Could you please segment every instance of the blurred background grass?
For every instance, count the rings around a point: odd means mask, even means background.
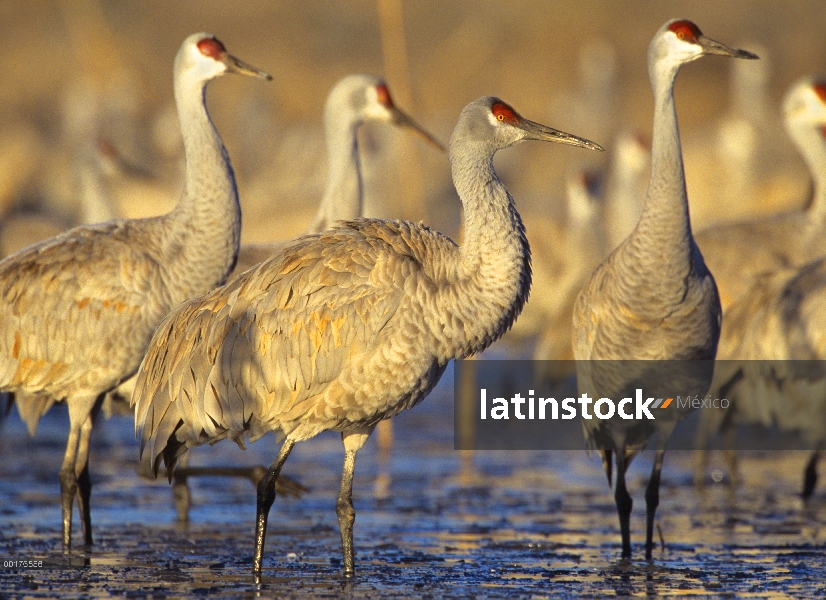
[[[321,116],[326,94],[339,78],[354,71],[385,75],[396,103],[446,143],[461,108],[482,95],[499,95],[527,117],[598,142],[610,150],[603,155],[561,146],[527,144],[500,154],[496,167],[521,209],[536,250],[535,269],[543,269],[545,247],[554,245],[558,222],[564,222],[566,176],[581,170],[604,174],[615,136],[625,131],[651,138],[652,101],[646,67],[646,49],[653,34],[670,17],[690,18],[711,38],[760,53],[761,64],[712,57],[687,66],[677,80],[676,93],[694,226],[803,204],[809,183],[806,171],[783,131],[779,108],[784,91],[801,75],[824,72],[826,5],[821,0],[700,2],[579,0],[575,2],[458,0],[245,1],[196,0],[125,2],[105,0],[6,0],[0,4],[0,236],[18,232],[19,240],[2,242],[5,251],[81,221],[79,198],[87,192],[104,195],[118,216],[147,216],[165,211],[176,201],[182,186],[182,151],[171,86],[172,60],[183,38],[199,29],[217,34],[232,54],[273,74],[272,84],[230,76],[210,86],[207,103],[235,166],[244,214],[243,241],[279,240],[303,232],[314,214],[323,189],[326,164]],[[461,208],[451,183],[447,157],[396,130],[371,125],[361,134],[368,202],[372,215],[422,220],[458,240]],[[765,93],[765,107],[747,172],[741,159],[728,165],[726,152],[741,152],[744,138],[719,133],[743,106],[759,106]],[[765,75],[765,88],[739,87],[756,96],[735,100],[731,74],[735,67]]]

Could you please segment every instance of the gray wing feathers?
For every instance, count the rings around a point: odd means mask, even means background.
[[[716,333],[720,326],[716,286],[710,275],[686,277],[682,285],[668,294],[664,293],[641,297],[633,284],[634,276],[626,274],[625,278],[609,277],[613,264],[594,273],[594,280],[580,292],[574,311],[574,349],[576,359],[652,359],[669,360],[714,358],[708,355],[710,350],[716,348]]]
[[[805,212],[791,212],[755,220],[711,227],[696,234],[695,239],[702,252],[709,270],[713,273],[720,291],[724,309],[749,289],[755,277],[791,266],[800,266],[826,252],[826,240],[822,232],[822,225]]]
[[[826,262],[822,258],[803,267],[782,269],[756,277],[751,288],[737,299],[726,311],[718,356],[724,367],[715,372],[715,391],[726,389],[736,408],[737,422],[761,423],[766,426],[776,425],[782,431],[799,431],[804,438],[816,442],[824,440],[823,416],[826,411],[823,371],[820,363],[826,356],[823,289],[826,284]],[[743,376],[740,382],[734,379],[741,371]],[[710,422],[703,426],[711,429]]]
[[[149,445],[153,461],[161,453],[173,431],[178,441],[192,446],[229,437],[240,443],[245,435],[253,440],[271,430],[286,434],[304,420],[345,421],[346,367],[358,368],[354,357],[373,350],[384,328],[401,304],[403,292],[376,279],[377,265],[394,268],[411,258],[390,253],[381,241],[367,239],[352,228],[300,240],[285,251],[233,279],[228,285],[174,309],[158,329],[143,362],[133,398],[143,446]]]
[[[54,239],[28,248],[0,262],[0,320],[4,344],[0,352],[0,387],[50,395],[59,400],[71,394],[117,384],[124,373],[137,369],[135,345],[146,345],[152,332],[152,323],[161,307],[150,301],[145,292],[157,283],[157,273],[150,268],[154,261],[132,247],[143,244],[130,244],[138,229],[117,221],[106,224],[76,229]],[[125,286],[124,270],[139,282]],[[32,395],[24,394],[20,403],[31,401]]]

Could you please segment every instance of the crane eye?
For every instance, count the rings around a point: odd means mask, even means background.
[[[217,59],[226,52],[225,48],[220,41],[214,38],[204,38],[197,43],[197,46],[202,55]]]
[[[495,102],[491,108],[492,113],[499,122],[506,122],[511,124],[515,124],[519,122],[519,117],[513,108],[503,102]]]
[[[684,20],[682,21],[676,21],[669,26],[669,30],[675,34],[679,40],[693,43],[697,43],[699,38],[702,34],[698,27],[694,23]]]

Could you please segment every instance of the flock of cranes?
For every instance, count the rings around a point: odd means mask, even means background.
[[[345,452],[336,510],[342,543],[344,576],[354,575],[352,484],[357,453],[379,423],[422,401],[438,382],[450,360],[470,357],[485,349],[511,329],[529,298],[532,278],[530,239],[514,201],[492,167],[496,151],[533,139],[602,151],[598,143],[527,120],[506,102],[488,95],[468,104],[459,116],[448,147],[453,181],[464,211],[462,244],[421,224],[365,216],[357,129],[370,120],[410,129],[439,149],[440,143],[395,106],[383,80],[358,74],[343,78],[329,93],[324,118],[329,164],[327,186],[317,215],[305,236],[254,246],[240,246],[241,207],[229,156],[206,110],[207,83],[228,72],[271,80],[271,76],[234,58],[212,34],[198,33],[185,39],[174,62],[174,88],[186,159],[185,190],[171,212],[162,216],[80,226],[15,252],[0,262],[0,391],[9,392],[31,430],[56,401],[68,404],[70,429],[60,476],[64,551],[71,549],[73,503],[77,499],[85,545],[92,543],[88,439],[105,398],[120,388],[129,398],[139,436],[142,468],[157,475],[162,463],[171,475],[193,447],[229,438],[242,446],[273,431],[283,445],[258,485],[253,573],[260,577],[267,523],[281,469],[295,444],[328,430],[340,432]],[[616,395],[636,386],[635,373],[599,368],[600,361],[694,361],[701,365],[681,388],[699,396],[725,385],[741,419],[780,421],[785,399],[822,382],[810,373],[756,373],[754,378],[767,381],[764,405],[750,409],[752,394],[736,393],[744,373],[713,372],[714,359],[820,359],[826,351],[821,289],[826,283],[821,237],[826,216],[826,138],[826,83],[805,78],[790,90],[784,104],[784,120],[814,179],[814,197],[803,210],[761,220],[720,226],[693,235],[673,90],[680,67],[707,54],[754,60],[757,55],[708,39],[693,22],[676,19],[663,24],[648,46],[648,71],[655,100],[649,176],[644,197],[634,197],[648,164],[637,137],[621,138],[629,149],[614,161],[611,180],[620,190],[605,189],[616,227],[598,229],[600,218],[586,180],[571,178],[568,211],[570,247],[593,252],[587,270],[570,271],[561,286],[537,356],[576,359],[579,387]],[[646,559],[652,558],[653,532],[665,446],[675,425],[687,412],[675,411],[644,432],[617,421],[584,421],[586,440],[601,453],[610,483],[616,461],[616,499],[624,558],[631,557],[630,520],[632,501],[624,479],[630,462],[655,434],[658,444],[646,496]],[[805,406],[791,426],[805,428],[818,448],[826,442],[820,406]],[[805,494],[812,494],[819,451],[814,452],[807,468]]]

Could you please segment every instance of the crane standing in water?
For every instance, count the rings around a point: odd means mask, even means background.
[[[192,447],[229,438],[241,443],[246,436],[253,441],[273,430],[285,441],[258,489],[253,573],[260,578],[267,517],[275,496],[274,484],[294,444],[328,430],[340,431],[346,453],[336,510],[341,534],[345,577],[354,575],[352,482],[356,455],[378,422],[420,402],[436,384],[450,360],[478,353],[506,332],[520,313],[530,289],[530,252],[523,224],[513,201],[493,170],[493,154],[522,140],[545,140],[601,150],[595,143],[526,120],[498,98],[484,97],[466,106],[451,137],[450,154],[454,183],[464,207],[464,241],[461,245],[422,225],[402,221],[355,219],[318,235],[301,238],[268,260],[238,276],[227,285],[175,309],[158,328],[140,370],[133,399],[144,458],[157,470],[162,460],[171,470],[179,456]]]
[[[600,361],[713,361],[720,333],[721,311],[716,286],[692,237],[673,88],[680,66],[710,53],[741,58],[758,58],[749,52],[728,47],[705,37],[693,22],[673,19],[662,26],[651,41],[648,52],[648,65],[655,103],[652,139],[651,175],[642,214],[634,231],[596,270],[577,299],[573,315],[573,342],[579,389],[607,397],[622,398],[637,384],[629,370],[606,368]],[[646,558],[651,559],[654,516],[659,500],[659,486],[664,447],[677,421],[685,415],[675,408],[668,415],[658,416],[649,429],[640,433],[641,421],[583,419],[587,441],[600,450],[610,483],[612,453],[616,455],[617,476],[615,497],[620,523],[623,558],[631,557],[630,520],[632,501],[625,484],[625,472],[631,460],[654,433],[658,433],[658,445],[647,491]],[[689,389],[703,396],[710,387],[712,368],[693,373]]]
[[[328,94],[324,113],[325,135],[329,164],[325,192],[314,220],[306,234],[319,233],[331,227],[336,221],[353,219],[363,216],[364,196],[358,142],[358,130],[366,123],[373,122],[389,124],[412,131],[440,150],[445,150],[436,140],[410,117],[394,105],[387,85],[381,78],[364,74],[352,74],[341,79]],[[187,477],[199,475],[220,475],[246,477],[257,483],[264,468],[224,467],[188,467],[188,453],[181,460],[174,476],[173,494],[179,521],[188,522],[191,500]],[[289,244],[290,239],[271,243],[241,245],[233,277],[272,256]],[[299,494],[303,487],[282,476],[278,481],[279,493]],[[133,378],[120,394],[128,399],[134,386]]]
[[[819,360],[823,359],[819,337],[824,330],[814,308],[819,306],[818,296],[824,282],[822,257],[826,252],[826,79],[808,76],[800,79],[787,91],[783,103],[784,122],[789,135],[806,163],[813,182],[812,196],[803,208],[758,219],[714,226],[698,233],[697,242],[707,257],[720,290],[724,317],[717,357],[719,362],[714,383],[715,393],[723,393],[732,403],[729,411],[703,411],[697,439],[700,450],[707,448],[709,439],[718,429],[730,434],[735,423],[775,424],[782,430],[800,429],[821,449],[826,441],[826,435],[820,431],[819,404],[811,404],[816,395],[810,391],[799,393],[805,379],[784,365],[768,361]],[[813,492],[817,478],[816,467],[822,451],[816,450],[812,454],[805,471],[802,495],[807,500]],[[695,469],[695,480],[702,486],[708,456],[706,452],[700,452]],[[731,481],[737,481],[735,455],[731,451]],[[766,393],[776,387],[785,387],[784,393]],[[751,364],[727,361],[756,361]]]
[[[696,439],[701,450],[708,448],[708,438],[719,430],[733,441],[734,426],[745,423],[774,427],[783,432],[792,432],[812,451],[805,467],[801,495],[805,502],[811,497],[817,483],[817,465],[826,447],[826,374],[822,366],[826,353],[826,258],[820,258],[801,267],[785,267],[754,277],[752,287],[739,296],[725,312],[712,391],[715,396],[728,398],[730,403],[726,411],[703,411]],[[706,465],[707,453],[701,452],[694,478],[700,485]],[[736,456],[732,449],[729,454],[732,482],[737,480]]]
[[[28,411],[30,428],[56,401],[67,401],[71,428],[60,472],[64,550],[71,548],[72,504],[77,493],[85,544],[92,544],[89,503],[91,488],[88,466],[89,441],[94,419],[105,394],[136,372],[155,328],[173,307],[224,282],[234,264],[239,246],[241,218],[235,179],[226,151],[205,107],[205,86],[209,81],[227,72],[272,79],[227,53],[222,43],[209,33],[189,35],[178,52],[174,64],[174,90],[184,140],[187,168],[184,192],[175,208],[166,215],[146,219],[115,220],[102,224],[79,227],[24,249],[0,261],[0,322],[4,336],[0,340],[0,390],[14,392],[17,405],[36,403],[38,411]]]

